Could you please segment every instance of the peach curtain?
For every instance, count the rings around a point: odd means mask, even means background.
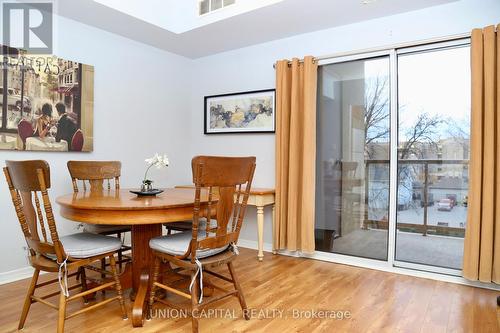
[[[277,112],[276,135],[276,200],[274,234],[273,245],[274,249],[283,249],[313,253],[315,249],[314,238],[315,174],[316,140],[316,110],[317,66],[313,57],[309,56],[302,62],[295,58],[290,62],[286,60],[278,61],[276,65],[276,98]]]
[[[494,26],[473,30],[471,40],[472,92],[471,133],[470,179],[468,212],[464,248],[463,276],[468,279],[489,282],[500,283],[500,105],[498,100],[500,95],[500,40],[499,25],[496,32]]]

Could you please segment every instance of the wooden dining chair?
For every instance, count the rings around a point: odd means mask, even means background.
[[[192,319],[192,332],[198,332],[198,317],[192,314],[209,305],[226,297],[233,296],[237,297],[243,310],[245,319],[249,319],[246,303],[232,263],[238,253],[236,245],[244,218],[255,167],[255,157],[221,157],[199,156],[192,159],[193,181],[195,185],[195,192],[193,218],[193,227],[191,233],[178,233],[150,239],[150,245],[155,257],[153,272],[150,281],[150,298],[148,304],[150,311],[155,300],[175,308],[182,308],[181,304],[172,302],[166,298],[156,297],[156,290],[160,288],[190,300],[190,304]],[[186,276],[181,271],[187,271],[191,280],[190,291],[175,289],[173,285],[168,285],[158,282],[161,261],[167,261],[170,267],[176,266],[170,273]],[[202,279],[202,274],[208,274],[233,284],[234,289],[228,290],[214,285]],[[203,282],[222,292],[213,295],[208,299],[203,299]],[[208,208],[200,212],[200,199],[202,191],[208,191]],[[226,264],[230,277],[214,272],[209,269]],[[214,199],[213,192],[214,187],[218,187],[218,195]],[[204,228],[199,228],[202,220],[206,221]]]
[[[57,333],[63,333],[65,320],[116,300],[120,303],[123,319],[127,318],[127,314],[115,262],[114,255],[121,247],[121,243],[117,238],[88,233],[80,233],[59,237],[48,193],[50,186],[50,172],[48,163],[39,159],[30,161],[6,161],[4,172],[17,216],[23,233],[29,248],[28,262],[35,270],[26,296],[19,323],[18,329],[23,329],[31,304],[39,302],[58,310],[58,318]],[[115,297],[106,299],[69,314],[66,313],[66,306],[68,302],[94,293],[113,286],[117,293]],[[112,275],[112,281],[103,282],[91,289],[87,289],[85,274],[86,268],[100,271],[105,274]],[[60,291],[41,296],[35,296],[36,289],[59,282]],[[111,271],[104,271],[89,265],[109,256]],[[38,284],[40,272],[59,273],[59,278]],[[74,276],[76,272],[69,274],[74,270],[82,272],[83,277],[81,283],[68,287],[68,278]],[[58,306],[46,300],[59,294],[59,302]],[[70,296],[69,291],[81,287],[81,292]],[[38,195],[41,194],[41,202]]]
[[[115,189],[116,191],[120,189],[121,161],[68,161],[67,165],[72,181],[74,193],[78,193],[80,189],[78,185],[80,183],[83,190],[93,192]],[[84,231],[95,233],[108,236],[115,235],[120,239],[124,233],[131,231],[131,227],[126,225],[110,225],[84,224]],[[123,262],[130,261],[130,257],[124,257],[123,252],[132,250],[130,246],[123,245],[122,241],[122,247],[118,252],[118,264],[121,271]],[[106,265],[104,257],[102,264],[102,270]]]

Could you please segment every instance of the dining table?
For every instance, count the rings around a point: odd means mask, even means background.
[[[78,192],[57,197],[56,201],[60,206],[60,215],[69,220],[80,223],[111,225],[131,225],[131,244],[132,258],[131,263],[127,263],[120,277],[123,289],[132,288],[132,293],[135,297],[132,312],[132,322],[134,327],[142,326],[145,313],[145,302],[148,292],[148,282],[154,257],[149,245],[149,240],[154,237],[161,236],[163,223],[191,220],[193,216],[195,190],[191,188],[169,188],[155,196],[142,196],[131,193],[129,189]],[[208,193],[202,191],[200,202],[200,210],[202,214],[207,214],[208,204]]]

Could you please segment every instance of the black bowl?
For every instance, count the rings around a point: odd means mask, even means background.
[[[163,192],[164,192],[164,190],[158,189],[151,189],[153,190],[142,192],[144,191],[136,190],[130,190],[130,192],[139,196],[154,196]]]

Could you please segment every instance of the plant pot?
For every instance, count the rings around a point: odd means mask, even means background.
[[[153,188],[152,184],[144,184],[144,182],[141,186],[141,191],[144,192],[149,192],[153,190]]]

